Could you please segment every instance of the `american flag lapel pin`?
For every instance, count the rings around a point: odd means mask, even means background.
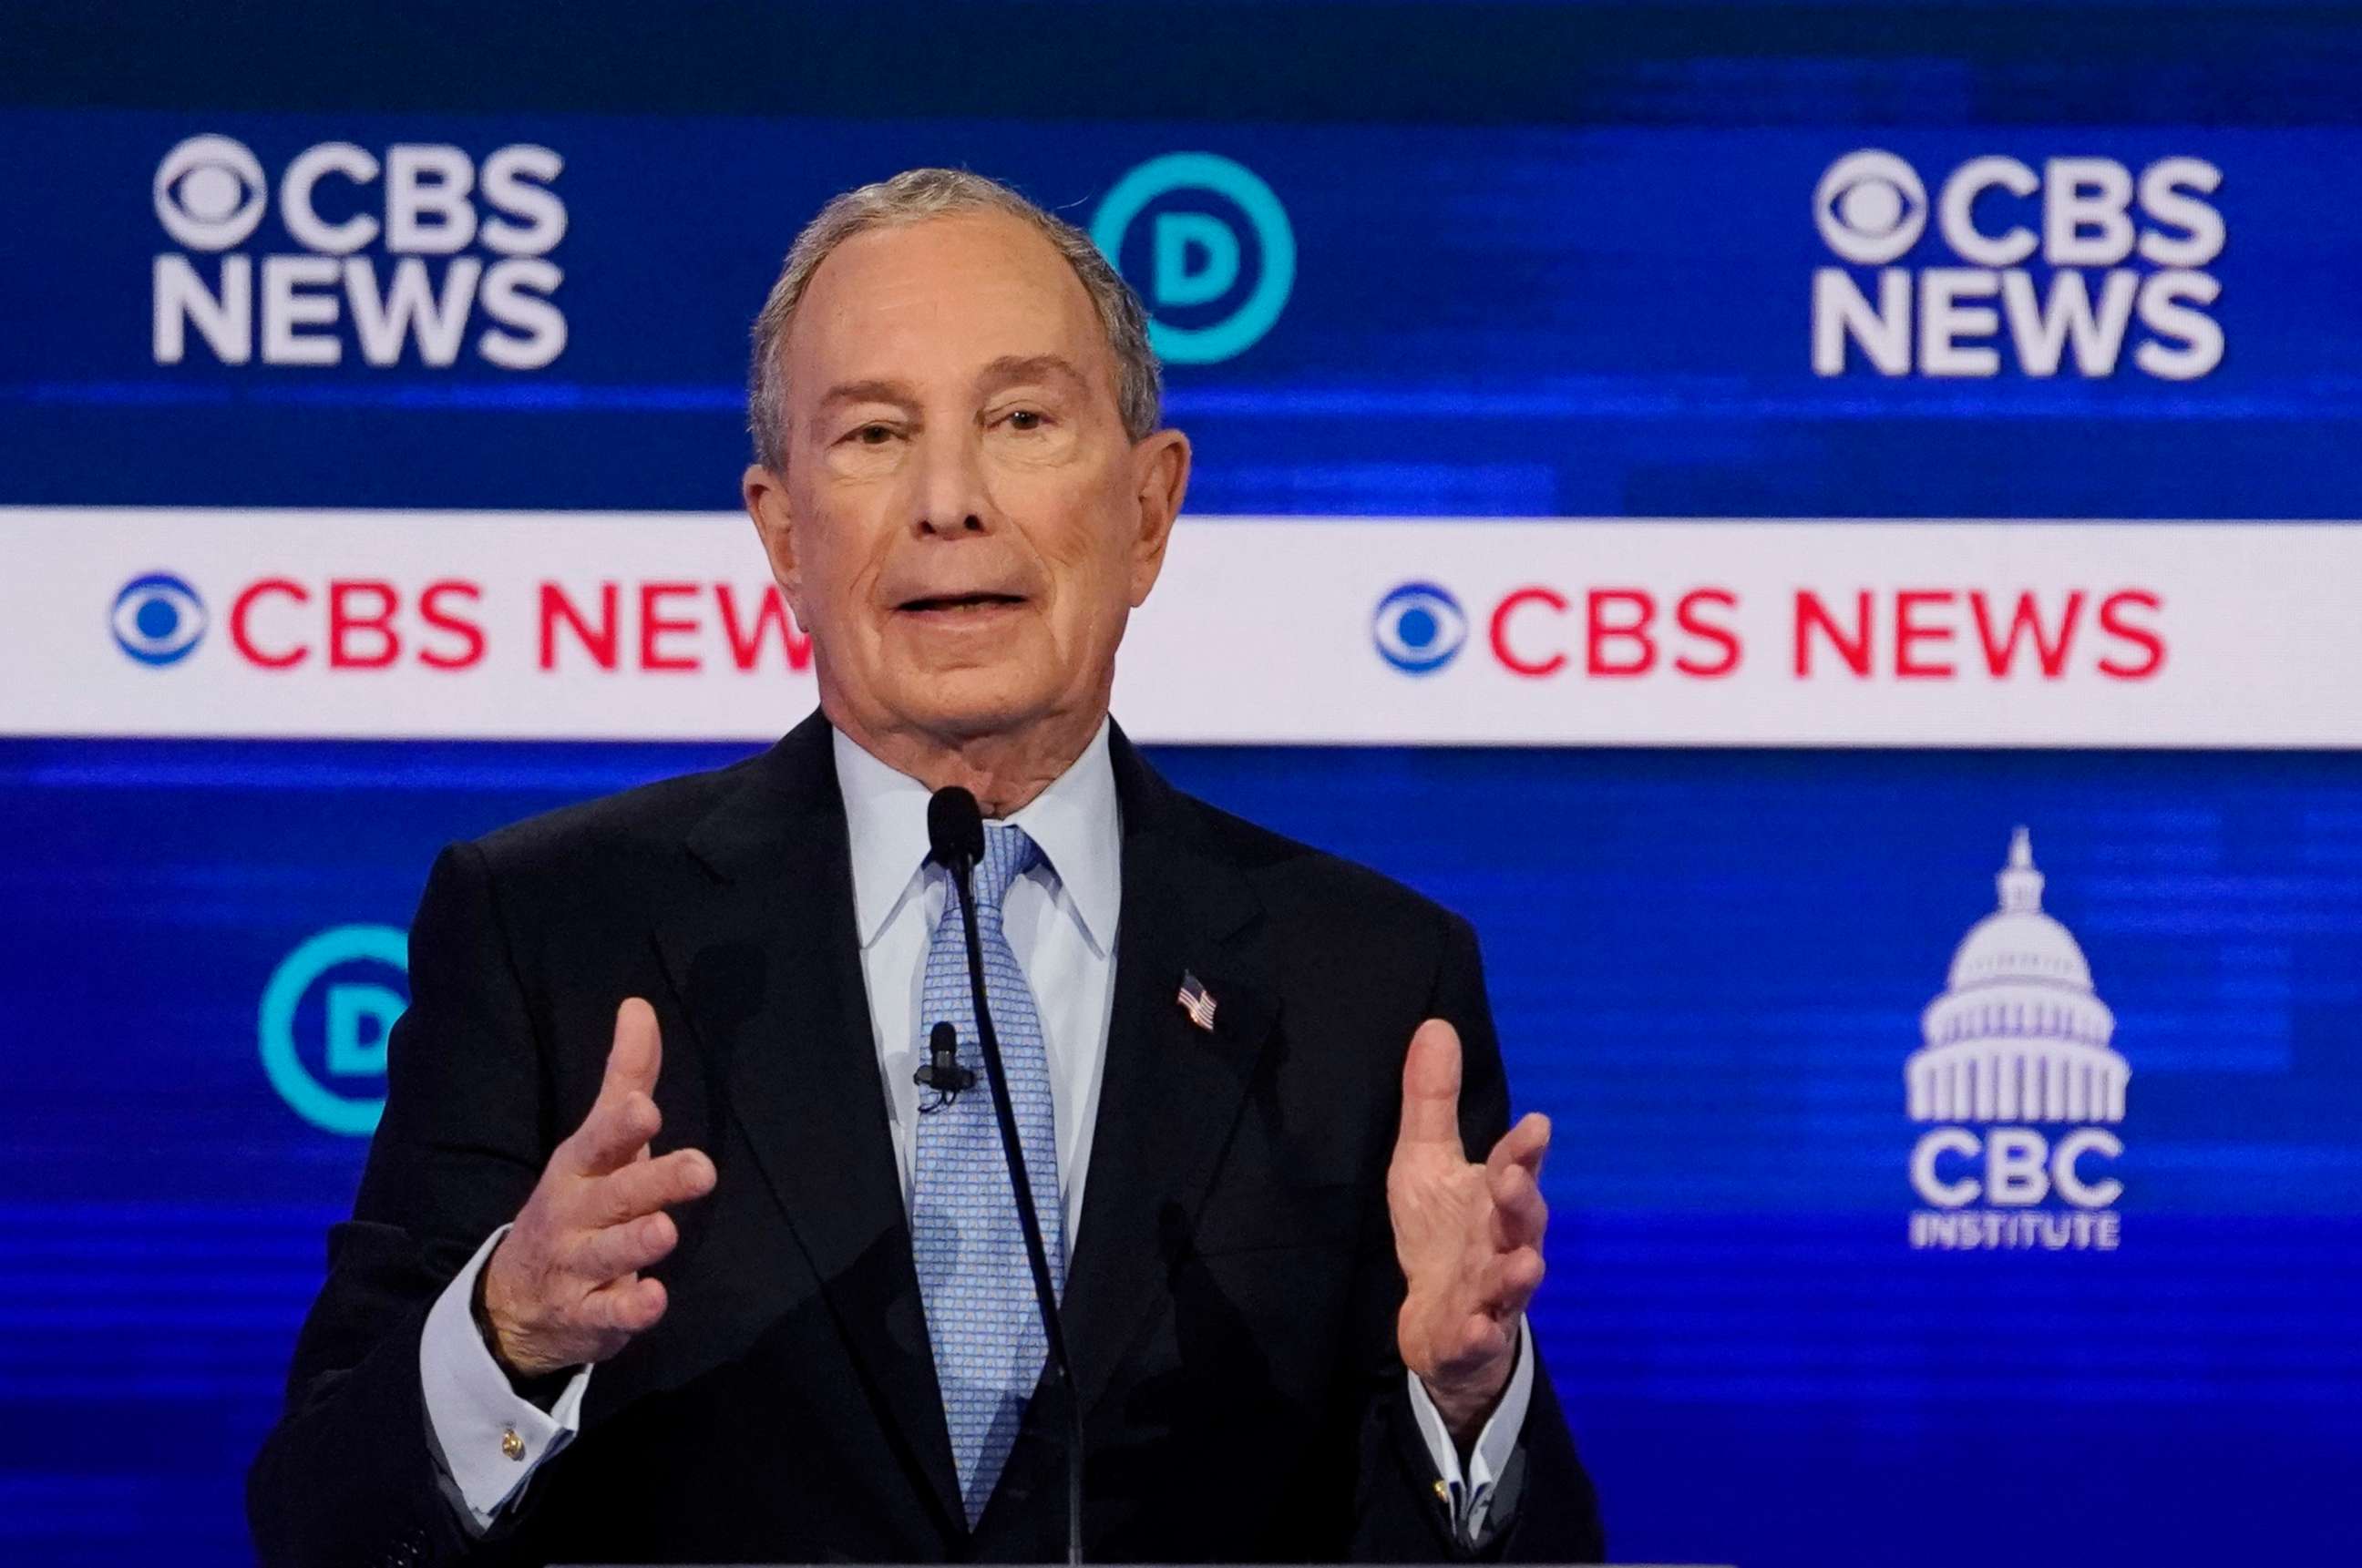
[[[1193,1024],[1201,1030],[1209,1032],[1213,1031],[1217,1002],[1215,999],[1193,972],[1185,970],[1177,995],[1177,1001]]]

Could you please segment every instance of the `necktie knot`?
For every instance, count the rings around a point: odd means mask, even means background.
[[[985,849],[975,871],[974,892],[980,914],[989,910],[997,918],[1010,887],[1019,877],[1043,861],[1043,855],[1023,828],[1009,823],[988,823],[985,827]]]

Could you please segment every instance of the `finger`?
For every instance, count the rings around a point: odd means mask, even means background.
[[[1548,1117],[1539,1112],[1528,1112],[1496,1143],[1487,1157],[1488,1173],[1497,1176],[1507,1165],[1522,1166],[1538,1181],[1549,1146],[1551,1130]]]
[[[1546,1265],[1540,1249],[1523,1246],[1489,1261],[1479,1293],[1479,1309],[1496,1322],[1507,1322],[1524,1311],[1546,1273]]]
[[[651,1098],[636,1088],[612,1099],[602,1096],[569,1142],[574,1167],[580,1175],[601,1176],[634,1163],[662,1126],[662,1114]]]
[[[584,1233],[567,1260],[567,1265],[576,1276],[603,1285],[649,1266],[670,1253],[679,1241],[679,1229],[668,1214],[658,1212]]]
[[[1397,1143],[1443,1144],[1464,1158],[1458,1125],[1458,1097],[1461,1082],[1461,1047],[1456,1030],[1446,1021],[1431,1018],[1422,1022],[1412,1037],[1405,1060],[1402,1110]]]
[[[1521,1246],[1539,1246],[1546,1231],[1548,1208],[1536,1181],[1523,1165],[1511,1165],[1499,1173],[1488,1172],[1488,1185],[1493,1201],[1492,1228],[1495,1249],[1507,1252]]]
[[[590,1227],[611,1226],[705,1196],[716,1185],[716,1173],[710,1158],[697,1149],[681,1149],[657,1158],[635,1160],[602,1176],[588,1186],[581,1222]]]
[[[613,1036],[598,1095],[573,1139],[576,1168],[587,1174],[599,1174],[632,1160],[657,1129],[647,1121],[653,1108],[653,1091],[661,1060],[660,1035],[653,1010],[644,999],[631,996],[619,1005]],[[646,1110],[635,1103],[646,1100]]]
[[[669,1298],[662,1282],[652,1279],[620,1279],[612,1282],[584,1298],[581,1309],[583,1320],[592,1328],[637,1334],[654,1326],[666,1312]]]
[[[635,1089],[652,1096],[661,1066],[661,1033],[652,1007],[646,999],[628,996],[619,1006],[601,1093],[603,1098],[612,1091],[618,1094]]]

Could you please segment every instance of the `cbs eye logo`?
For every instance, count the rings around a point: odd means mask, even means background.
[[[193,650],[206,630],[207,619],[202,599],[186,581],[170,573],[154,572],[133,579],[116,594],[109,619],[114,639],[126,655],[139,663],[159,668],[177,663]]]
[[[1284,207],[1268,184],[1242,165],[1219,155],[1198,152],[1166,154],[1132,169],[1109,192],[1091,223],[1091,238],[1111,266],[1124,271],[1126,239],[1144,215],[1150,244],[1134,249],[1132,278],[1147,261],[1147,284],[1139,290],[1148,309],[1150,346],[1167,362],[1202,364],[1231,359],[1261,339],[1276,322],[1291,293],[1296,267],[1296,241]]]
[[[222,135],[202,135],[182,141],[166,155],[154,175],[153,196],[157,216],[173,239],[190,249],[217,251],[236,246],[250,236],[262,218],[268,188],[263,170],[253,153],[241,143]]]
[[[1823,241],[1841,259],[1858,265],[1879,266],[1896,259],[1910,249],[1925,229],[1929,206],[1926,188],[1914,169],[1899,157],[1878,149],[1861,149],[1839,159],[1822,175],[1812,198],[1814,216]]]
[[[1456,599],[1440,586],[1424,582],[1409,582],[1396,588],[1378,603],[1373,623],[1373,639],[1379,655],[1397,669],[1419,676],[1440,669],[1455,657],[1466,640],[1469,624]]]

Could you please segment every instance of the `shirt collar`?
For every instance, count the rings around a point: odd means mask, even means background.
[[[1057,883],[1063,887],[1093,946],[1103,954],[1110,950],[1120,890],[1120,816],[1109,752],[1110,723],[1105,717],[1080,756],[1037,796],[1006,821],[1023,828],[1040,847]],[[926,823],[929,787],[880,761],[839,730],[832,730],[836,774],[844,806],[851,854],[857,934],[864,949],[872,944],[903,901],[925,885],[922,873],[930,848]]]

